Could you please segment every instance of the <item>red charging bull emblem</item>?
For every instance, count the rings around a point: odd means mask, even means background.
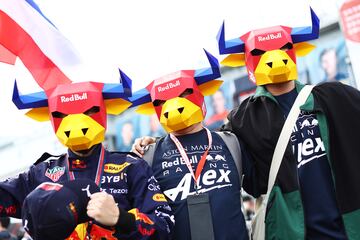
[[[140,212],[139,211],[139,210],[135,208],[136,209],[132,209],[129,211],[127,211],[135,216],[135,220],[143,222],[147,224],[153,225],[154,223],[148,216]]]

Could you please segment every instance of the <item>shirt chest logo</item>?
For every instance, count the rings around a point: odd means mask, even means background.
[[[314,114],[307,114],[302,112],[299,117],[295,126],[294,127],[292,135],[290,139],[292,145],[294,156],[296,157],[298,164],[298,168],[299,168],[314,160],[316,160],[326,155],[324,143],[321,138],[319,123]]]
[[[199,182],[199,193],[203,193],[211,191],[215,189],[218,189],[226,187],[231,187],[232,185],[230,177],[231,170],[225,169],[210,169],[201,174],[198,180]],[[163,192],[171,201],[175,201],[180,195],[180,200],[183,200],[189,195],[195,194],[195,191],[191,192],[191,190],[193,183],[192,175],[190,173],[186,173],[182,178],[176,187],[167,190]]]
[[[127,162],[126,162],[122,164],[115,164],[111,163],[105,164],[104,168],[104,172],[107,173],[116,174],[121,172],[122,171],[131,164]]]
[[[65,167],[55,166],[55,167],[51,169],[49,168],[46,169],[45,176],[52,180],[53,182],[57,182],[60,178],[63,174],[64,176],[65,171]]]

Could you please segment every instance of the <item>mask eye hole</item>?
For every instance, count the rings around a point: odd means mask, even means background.
[[[287,51],[293,48],[293,44],[289,42],[288,43],[281,47],[280,50],[285,51]]]
[[[186,89],[186,90],[179,95],[179,97],[183,98],[193,93],[193,89],[189,88]]]
[[[83,114],[88,115],[86,116],[90,116],[94,114],[99,112],[100,111],[100,107],[98,106],[94,106],[84,112]]]
[[[58,111],[55,111],[51,113],[51,114],[53,118],[64,118],[69,115],[62,113]]]
[[[167,102],[165,100],[161,100],[157,99],[153,101],[153,105],[157,107],[157,106],[161,106],[165,104],[163,103]]]
[[[254,48],[256,49],[254,49],[250,52],[252,56],[259,56],[263,55],[266,51],[258,49]]]

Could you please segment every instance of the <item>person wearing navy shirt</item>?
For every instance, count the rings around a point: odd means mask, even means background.
[[[97,144],[91,150],[91,154],[79,155],[79,153],[75,153],[69,149],[67,154],[56,156],[46,155],[32,166],[29,171],[22,173],[17,177],[8,179],[0,183],[0,216],[6,215],[18,218],[21,216],[21,205],[27,195],[39,185],[44,182],[50,182],[59,183],[70,180],[79,179],[91,179],[101,188],[102,192],[93,194],[92,199],[105,195],[112,198],[120,212],[119,217],[116,224],[104,228],[104,224],[101,224],[96,221],[89,225],[87,230],[91,236],[100,233],[113,236],[119,239],[169,239],[169,233],[174,223],[172,212],[165,199],[158,185],[152,176],[152,171],[145,161],[137,157],[130,154],[117,152],[109,152],[101,144]],[[111,208],[108,204],[106,207],[102,208],[104,212],[111,210]],[[80,234],[77,229],[71,236]],[[105,204],[110,201],[103,199]],[[88,206],[88,210],[91,210],[91,206]]]
[[[220,76],[218,61],[209,53],[205,51],[212,67],[207,71],[181,70],[153,80],[147,87],[136,92],[132,100],[133,106],[139,106],[138,112],[144,111],[144,113],[156,112],[162,126],[168,134],[149,147],[146,153],[142,147],[150,142],[154,143],[155,139],[150,137],[144,138],[148,142],[137,139],[134,144],[132,150],[139,155],[143,155],[150,165],[158,182],[174,213],[176,222],[172,236],[175,240],[248,240],[248,233],[241,207],[241,182],[242,176],[241,165],[245,159],[241,150],[239,142],[234,134],[213,132],[202,126],[206,113],[204,97],[212,94],[218,90],[222,81],[214,80]]]
[[[289,110],[293,107],[294,99],[304,86],[298,80],[297,57],[304,57],[316,47],[308,42],[319,37],[320,22],[314,10],[310,8],[311,26],[295,27],[280,25],[251,30],[234,39],[226,40],[224,23],[217,34],[219,53],[226,56],[221,63],[226,66],[235,67],[246,66],[249,79],[257,85],[255,94],[246,99],[228,115],[228,122],[221,129],[231,131],[241,140],[251,158],[257,178],[253,183],[255,187],[249,193],[256,197],[268,193],[265,212],[265,221],[254,226],[265,226],[255,232],[264,235],[265,239],[360,239],[360,187],[359,163],[360,151],[358,141],[354,141],[354,137],[360,134],[359,120],[360,116],[360,92],[352,87],[336,82],[327,82],[313,87],[310,94],[300,108],[301,113],[289,139],[281,139],[287,143],[275,178],[274,184],[270,190],[268,184],[270,170],[273,164],[274,151],[280,143],[279,135],[289,130],[283,128]]]
[[[347,239],[342,220],[336,201],[334,185],[331,171],[324,144],[320,134],[320,131],[316,114],[304,111],[301,111],[292,132],[290,139],[294,155],[297,161],[297,166],[300,189],[304,210],[304,214],[307,233],[307,239],[335,239],[339,240],[343,239]],[[286,118],[298,94],[295,88],[289,92],[274,96]]]
[[[56,84],[48,91],[42,92],[42,99],[20,96],[15,83],[13,102],[21,109],[35,107],[27,113],[34,119],[51,120],[54,131],[59,140],[69,151],[65,154],[56,157],[46,153],[25,172],[13,178],[0,182],[0,216],[9,216],[18,218],[27,216],[22,208],[25,198],[43,182],[60,183],[70,180],[85,179],[92,181],[101,188],[102,192],[89,193],[90,199],[85,207],[87,216],[93,220],[85,222],[76,222],[78,225],[68,237],[72,239],[169,239],[171,230],[174,223],[170,207],[156,182],[155,182],[150,168],[145,161],[127,153],[111,152],[105,149],[102,143],[104,141],[107,124],[107,113],[119,114],[131,104],[126,100],[131,92],[131,82],[124,77],[120,83],[110,86],[111,92],[107,91],[108,87],[103,83],[97,82],[82,82],[63,84]],[[32,236],[41,236],[43,228],[39,226]],[[22,223],[26,226],[29,221],[25,218]],[[69,235],[63,229],[59,229],[65,235]],[[72,207],[71,211],[75,212],[76,208]],[[58,214],[54,211],[47,214]],[[30,100],[23,103],[23,99]],[[55,225],[54,229],[62,224]],[[39,110],[39,106],[44,107]]]
[[[239,176],[234,161],[227,147],[219,135],[212,131],[212,146],[208,153],[206,162],[200,176],[198,192],[209,194],[209,199],[215,239],[219,240],[232,239],[248,239],[243,215],[241,210],[240,197],[241,199]],[[188,214],[187,197],[196,193],[194,182],[190,173],[176,146],[168,134],[158,142],[154,156],[153,167],[154,175],[169,200],[169,203],[174,212],[176,223],[173,235],[177,240],[182,239],[187,240],[191,239],[189,218]],[[194,170],[198,165],[202,155],[207,147],[208,141],[207,133],[200,123],[194,130],[186,134],[177,136],[185,150]]]

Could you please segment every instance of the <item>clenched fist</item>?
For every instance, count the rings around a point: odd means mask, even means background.
[[[106,226],[115,226],[119,218],[120,212],[118,207],[112,195],[108,194],[104,192],[98,192],[93,194],[92,194],[90,198],[91,198],[87,206],[87,215],[92,218],[96,220],[98,222]]]

